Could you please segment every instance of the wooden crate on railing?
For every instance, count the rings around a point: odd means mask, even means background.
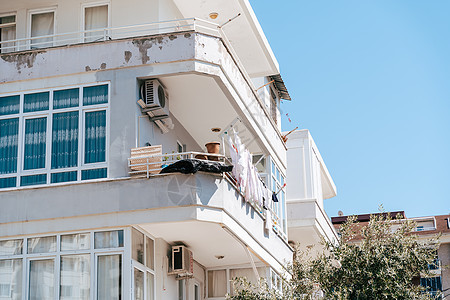
[[[149,173],[156,174],[160,171],[162,163],[162,145],[158,145],[154,146],[149,146],[136,148],[132,148],[131,150],[130,163],[130,167],[132,171],[139,171],[146,172],[148,167],[149,171],[150,169]]]

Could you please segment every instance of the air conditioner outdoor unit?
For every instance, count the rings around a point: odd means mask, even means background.
[[[174,125],[169,115],[169,99],[168,94],[166,89],[158,79],[152,79],[148,80],[145,80],[141,86],[140,90],[141,98],[138,102],[141,108],[142,112],[147,113],[151,121],[155,122],[159,126],[163,133],[167,133],[169,129],[173,129]]]
[[[193,275],[193,255],[191,251],[185,246],[179,245],[181,246],[172,246],[172,269],[170,274],[175,274],[180,276],[184,276],[184,277]]]

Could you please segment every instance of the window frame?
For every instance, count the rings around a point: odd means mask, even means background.
[[[156,299],[156,273],[155,269],[156,259],[156,242],[154,237],[150,235],[139,227],[138,226],[130,227],[130,246],[131,268],[131,283],[132,291],[130,299],[135,299],[135,288],[134,284],[135,282],[134,273],[134,269],[138,269],[140,271],[144,273],[144,300],[152,300]],[[138,262],[132,258],[133,252],[133,245],[132,240],[133,234],[133,229],[144,235],[144,253],[143,255],[144,259],[143,263]],[[146,239],[148,238],[153,240],[153,269],[147,266],[147,246]],[[147,281],[148,273],[153,274],[153,292],[152,299],[147,299],[148,289]]]
[[[15,20],[13,23],[0,24],[0,29],[4,28],[13,27],[14,27],[15,31],[15,36],[14,40],[18,39],[17,38],[17,12],[10,12],[8,13],[0,13],[0,18],[14,16]],[[15,41],[13,47],[14,48],[9,49],[5,52],[3,52],[2,48],[3,48],[1,43],[0,45],[0,53],[3,54],[9,53],[17,51],[17,45]],[[0,40],[0,42],[4,43],[8,43],[9,40],[4,41]]]
[[[287,234],[287,220],[286,197],[286,192],[285,188],[277,195],[278,203],[271,201],[271,207],[272,211],[280,221],[281,224],[275,225],[280,229],[280,233],[285,239]],[[283,173],[281,168],[279,168],[277,164],[271,156],[270,161],[268,165],[270,176],[270,188],[272,192],[275,184],[276,192],[280,190],[282,186],[286,183],[286,178],[285,173]],[[279,175],[280,179],[277,179]],[[282,197],[284,194],[284,200]]]
[[[17,162],[16,172],[4,174],[0,174],[0,179],[5,178],[16,177],[16,187],[4,188],[0,190],[10,189],[27,188],[31,186],[21,186],[21,177],[32,175],[46,174],[46,184],[41,184],[31,185],[32,187],[45,186],[51,184],[70,184],[76,182],[80,182],[101,179],[88,179],[82,180],[82,171],[107,168],[106,178],[109,178],[110,163],[109,158],[110,126],[111,85],[109,81],[99,82],[75,85],[54,87],[50,88],[33,90],[27,90],[14,93],[10,93],[0,94],[1,97],[20,95],[20,108],[18,113],[0,116],[0,120],[19,118],[18,139]],[[70,112],[78,111],[78,159],[76,167],[60,168],[51,169],[53,117],[56,114]],[[24,170],[24,157],[25,149],[24,145],[25,133],[25,122],[29,119],[41,118],[46,116],[47,120],[45,167],[38,169]],[[105,111],[106,115],[106,121],[105,132],[106,136],[105,145],[105,162],[85,163],[84,159],[85,143],[85,113],[95,111]],[[49,109],[42,111],[28,112],[24,112],[24,98],[26,94],[40,93],[38,92],[49,92]],[[55,91],[72,89],[78,87],[79,97],[79,101],[78,106],[53,109],[53,103],[54,98],[53,96]],[[83,105],[83,91],[85,87],[107,85],[108,97],[106,103],[91,105]],[[77,171],[77,180],[73,181],[54,183],[51,182],[51,174],[58,173],[70,172]]]
[[[124,287],[126,270],[129,265],[125,265],[131,244],[127,242],[131,232],[128,227],[120,227],[116,228],[105,228],[93,230],[66,231],[64,232],[39,234],[22,237],[15,237],[1,238],[0,241],[17,240],[22,240],[22,254],[14,254],[8,255],[4,254],[0,254],[0,260],[22,259],[22,299],[28,299],[30,274],[29,270],[30,266],[30,261],[53,259],[55,268],[54,272],[54,282],[55,288],[54,295],[55,299],[60,299],[61,273],[61,258],[65,256],[82,255],[89,255],[90,259],[90,286],[89,299],[96,299],[97,293],[97,282],[98,278],[97,273],[98,269],[97,264],[97,260],[98,256],[111,255],[121,255],[121,269],[122,299],[124,299]],[[124,243],[122,247],[112,248],[106,248],[96,249],[94,242],[95,232],[118,231],[122,230],[124,235]],[[90,249],[68,250],[61,251],[61,236],[75,234],[82,234],[85,233],[90,233]],[[56,252],[34,253],[28,253],[28,239],[56,236]]]
[[[87,38],[86,39],[85,32],[86,31],[85,24],[85,18],[86,8],[90,8],[102,6],[107,6],[107,25],[106,29],[111,27],[111,2],[109,1],[99,1],[97,2],[92,2],[81,4],[81,14],[80,27],[81,37],[80,35],[81,42],[85,43]]]
[[[39,37],[33,37],[31,36],[32,30],[32,16],[36,14],[40,14],[51,13],[53,12],[53,31],[52,40],[45,43],[51,44],[51,46],[39,47],[36,48],[46,48],[55,46],[55,37],[54,37],[57,33],[56,28],[57,30],[57,7],[55,6],[51,6],[51,7],[35,9],[31,9],[27,11],[27,40],[28,38],[27,47],[28,49],[32,49],[33,43],[32,44],[32,39],[36,39]]]

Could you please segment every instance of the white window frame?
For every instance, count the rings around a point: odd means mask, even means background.
[[[53,44],[50,47],[54,46],[55,42],[55,38],[54,37],[57,33],[56,28],[57,30],[57,8],[58,7],[54,6],[52,7],[37,9],[28,10],[27,17],[28,22],[27,29],[27,38],[29,39],[27,45],[28,49],[31,49],[32,44],[32,38],[36,38],[37,39],[39,37],[33,37],[31,36],[32,26],[32,16],[36,14],[41,14],[54,12],[53,29],[53,36],[52,41],[47,42]],[[48,48],[46,47],[41,47],[44,48]]]
[[[22,299],[28,299],[29,289],[29,281],[30,271],[29,273],[30,261],[34,260],[53,259],[55,263],[55,270],[54,277],[55,290],[54,294],[56,299],[60,298],[61,261],[61,257],[73,255],[90,255],[90,299],[96,299],[97,295],[97,260],[98,256],[107,255],[121,255],[121,285],[122,299],[126,299],[124,286],[125,278],[125,270],[127,269],[125,257],[128,256],[132,245],[128,243],[130,231],[126,228],[107,228],[109,229],[85,230],[49,234],[35,235],[23,237],[12,237],[0,239],[1,241],[6,240],[23,240],[22,249],[22,254],[4,255],[0,255],[0,260],[22,259]],[[96,232],[115,231],[118,230],[123,230],[123,247],[95,249],[94,237]],[[89,249],[61,251],[61,235],[82,234],[85,233],[90,233],[90,245]],[[28,253],[28,239],[49,236],[56,236],[56,251],[43,253]]]
[[[85,31],[86,31],[85,26],[85,9],[88,8],[96,7],[101,6],[107,6],[107,15],[108,13],[107,20],[108,18],[107,24],[107,28],[111,28],[111,5],[110,1],[101,1],[97,2],[93,2],[81,4],[81,17],[80,30],[81,34],[80,38],[82,42],[86,42]]]
[[[276,225],[281,232],[279,232],[286,240],[286,233],[284,229],[285,227],[287,231],[287,221],[286,198],[286,192],[284,188],[277,196],[278,199],[278,203],[271,201],[271,207],[273,212],[277,217],[281,223]],[[282,169],[278,167],[277,163],[276,163],[271,156],[269,164],[270,180],[270,189],[273,189],[274,182],[276,187],[276,193],[283,186],[282,181],[286,183],[286,178],[285,174],[281,171]],[[284,203],[282,202],[281,193],[284,191],[285,196]],[[281,181],[278,180],[277,176],[277,171],[279,172]],[[286,218],[283,220],[283,212]]]
[[[20,95],[20,113],[0,116],[0,120],[19,118],[18,139],[18,154],[17,171],[14,173],[4,174],[0,174],[0,178],[16,177],[16,186],[8,189],[25,188],[43,186],[45,185],[20,186],[21,177],[31,175],[47,174],[46,185],[53,184],[70,184],[76,182],[98,180],[100,179],[82,180],[81,177],[82,171],[94,169],[107,168],[107,174],[106,178],[109,178],[110,166],[109,158],[110,124],[111,82],[97,82],[93,83],[83,84],[78,85],[57,87],[35,90],[29,90],[13,93],[0,94],[0,97]],[[59,113],[72,112],[79,111],[78,136],[78,165],[74,167],[54,169],[51,168],[51,159],[52,127],[53,115]],[[46,151],[45,162],[45,167],[40,169],[24,170],[24,156],[25,120],[46,117],[47,121]],[[85,112],[102,111],[103,109],[106,113],[106,133],[105,162],[91,163],[87,164],[84,162],[85,140]],[[67,108],[53,109],[53,94],[55,91],[71,89],[74,88],[79,88],[79,101],[78,106]],[[100,85],[108,85],[108,103],[83,106],[83,91],[85,87],[97,86]],[[27,94],[39,93],[42,92],[49,92],[49,109],[44,111],[28,112],[24,113],[24,95]],[[77,180],[75,181],[56,183],[51,183],[51,174],[56,173],[70,172],[71,171],[77,171]],[[3,188],[0,190],[5,190],[9,188]]]
[[[143,234],[144,236],[144,262],[143,264],[131,258],[132,263],[131,266],[131,286],[132,288],[131,299],[135,299],[134,272],[135,268],[143,272],[144,274],[144,300],[152,300],[147,298],[147,294],[148,290],[147,279],[148,273],[153,274],[153,288],[154,286],[153,295],[153,299],[156,299],[156,271],[147,266],[147,247],[146,238],[153,240],[153,267],[155,270],[156,258],[156,253],[155,249],[156,247],[156,243],[155,238],[150,235],[139,227],[133,226],[130,230],[130,238],[132,239],[132,230],[134,229]],[[130,252],[133,253],[132,245],[133,247],[132,241],[130,243]]]
[[[0,28],[6,28],[14,26],[15,30],[15,39],[17,39],[17,12],[12,12],[8,13],[0,13],[0,18],[5,17],[15,16],[15,21],[12,23],[0,24]],[[9,49],[5,52],[2,51],[2,46],[0,46],[0,53],[2,54],[14,52],[17,50],[17,46],[18,46],[15,41],[14,48],[10,49]],[[9,41],[0,41],[0,42],[4,43]]]

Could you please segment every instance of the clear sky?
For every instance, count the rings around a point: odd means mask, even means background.
[[[336,216],[340,209],[345,215],[376,212],[379,204],[383,204],[386,211],[405,210],[407,217],[447,214],[450,210],[450,0],[296,0],[250,0],[263,29],[279,62],[282,76],[293,99],[291,103],[284,101],[281,107],[284,116],[283,131],[297,127],[309,129],[337,186],[339,196],[324,201],[328,216]],[[292,121],[287,121],[286,112]]]

